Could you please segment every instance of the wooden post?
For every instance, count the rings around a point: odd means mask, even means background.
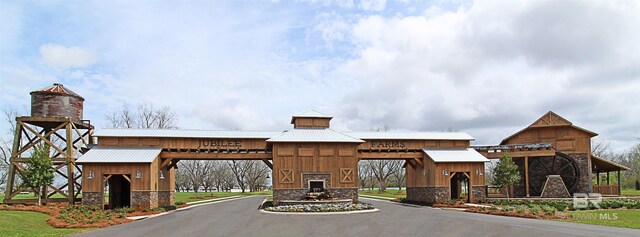
[[[528,156],[526,156],[524,157],[525,169],[525,180],[526,196],[528,197],[530,196],[529,185],[529,171],[528,160]]]
[[[597,185],[600,185],[600,175],[599,177],[600,172],[598,171],[596,171],[597,179]]]
[[[607,173],[607,185],[610,185],[610,174],[608,170]]]
[[[13,197],[12,194],[14,187],[14,183],[16,168],[14,162],[14,160],[18,158],[20,154],[15,154],[18,150],[20,147],[22,128],[21,124],[16,122],[16,127],[14,136],[13,147],[11,153],[9,169],[9,174],[7,178],[7,181],[5,189],[5,195],[4,200],[9,200]]]
[[[618,185],[618,196],[622,195],[621,194],[621,181],[620,170],[617,171]]]
[[[75,178],[74,169],[74,162],[75,164],[74,156],[74,152],[75,148],[73,142],[73,132],[72,134],[73,126],[70,120],[66,125],[66,151],[68,155],[67,158],[67,169],[68,187],[67,185],[68,201],[72,206],[75,202],[75,183],[74,176]]]

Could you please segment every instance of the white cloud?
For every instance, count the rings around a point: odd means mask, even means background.
[[[342,100],[341,114],[352,129],[367,129],[385,124],[398,129],[429,130],[444,130],[451,128],[466,131],[484,130],[475,135],[481,143],[494,143],[513,132],[510,127],[524,127],[548,110],[553,110],[580,126],[599,132],[601,136],[620,144],[633,142],[632,132],[640,129],[633,121],[640,117],[640,109],[630,101],[638,102],[637,96],[629,91],[640,91],[640,49],[637,43],[640,39],[640,5],[634,2],[602,2],[564,1],[559,4],[555,1],[478,1],[470,7],[447,12],[426,10],[424,16],[393,17],[371,16],[365,17],[355,24],[352,33],[356,57],[337,68],[342,77],[356,78],[358,87]],[[606,107],[611,105],[621,106],[627,113]],[[616,115],[612,117],[593,116],[599,114]]]
[[[360,0],[360,4],[359,7],[364,10],[367,11],[383,11],[385,8],[386,4],[386,0]]]
[[[97,62],[97,57],[96,53],[91,50],[85,49],[78,47],[66,47],[61,45],[55,44],[45,44],[40,47],[40,52],[41,58],[44,63],[48,65],[65,69],[68,68],[77,68],[90,66]]]

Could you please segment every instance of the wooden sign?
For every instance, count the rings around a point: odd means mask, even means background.
[[[220,149],[238,149],[242,146],[242,142],[239,140],[230,140],[208,139],[200,139],[198,143],[198,148]]]

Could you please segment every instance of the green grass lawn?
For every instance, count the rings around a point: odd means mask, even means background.
[[[394,198],[402,198],[406,197],[406,191],[404,190],[389,190],[389,189],[383,192],[380,192],[376,189],[372,190],[359,190],[358,193],[362,195],[366,195],[383,197]]]
[[[48,215],[34,212],[16,211],[0,211],[0,236],[63,236],[84,231],[88,229],[74,229],[54,228],[48,225],[46,221],[49,217]]]
[[[565,212],[566,214],[571,215],[574,219],[564,220],[565,221],[587,224],[596,225],[619,227],[638,229],[640,229],[640,210],[596,210],[592,211],[583,211]]]
[[[621,190],[622,196],[640,196],[640,190],[630,189],[623,189]]]
[[[269,191],[263,191],[259,192],[248,192],[244,193],[236,192],[201,192],[197,193],[191,192],[175,192],[175,202],[186,202],[184,203],[190,202],[220,198],[235,196],[242,195],[240,196],[257,195],[270,195],[273,193]],[[193,197],[199,197],[197,198],[191,198]]]

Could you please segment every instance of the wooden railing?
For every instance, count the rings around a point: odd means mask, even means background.
[[[618,185],[593,185],[593,193],[599,193],[604,196],[619,196],[620,194]]]
[[[501,187],[491,186],[487,186],[487,191],[486,189],[487,197],[490,198],[506,198],[507,196],[507,187],[506,185]],[[514,197],[514,189],[512,188],[510,188],[510,193],[509,197]]]

